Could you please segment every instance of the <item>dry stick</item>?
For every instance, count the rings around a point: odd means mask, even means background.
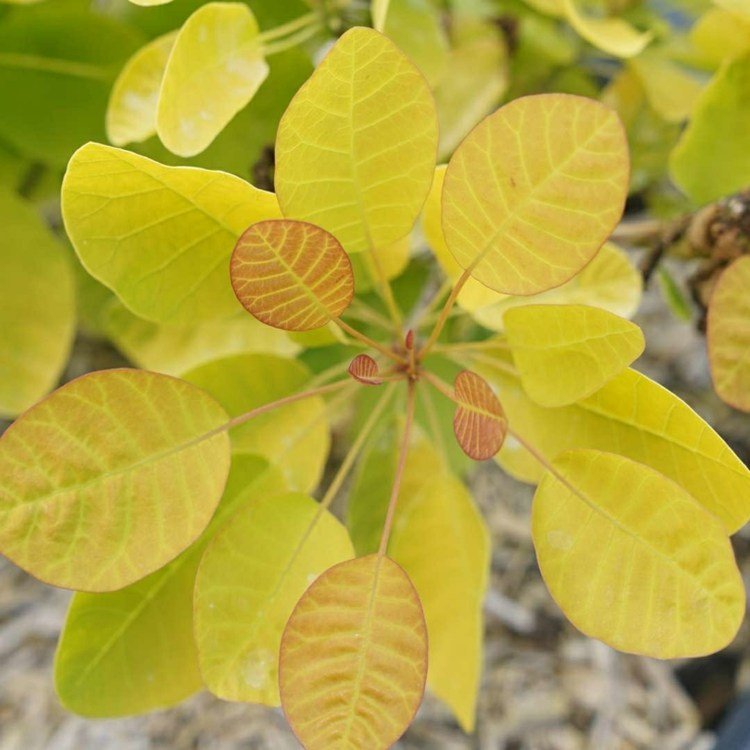
[[[333,318],[334,322],[346,333],[370,347],[376,349],[386,356],[402,365],[407,365],[407,360],[384,345],[367,336],[351,326],[340,318]]]
[[[405,467],[414,419],[416,382],[411,380],[408,382],[407,403],[407,411],[399,457],[382,533],[378,553],[378,559],[385,555],[395,515],[395,511]]]

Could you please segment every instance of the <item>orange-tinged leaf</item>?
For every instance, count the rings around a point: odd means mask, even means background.
[[[320,227],[304,222],[282,219],[258,222],[245,231],[238,241],[232,256],[230,268],[232,285],[239,302],[258,320],[274,327],[294,331],[306,331],[322,327],[340,315],[350,303],[354,293],[354,278],[349,258],[336,238]]]
[[[221,406],[202,390],[176,378],[143,371],[122,369],[91,373],[65,385],[22,415],[0,438],[0,552],[34,576],[53,585],[87,591],[111,591],[127,586],[166,564],[197,538],[207,525],[221,497],[230,465],[229,437],[219,429],[229,419]]]
[[[563,284],[590,262],[620,219],[627,193],[629,173],[627,143],[623,128],[615,112],[594,100],[563,94],[545,94],[515,99],[476,126],[454,153],[446,172],[442,198],[444,239],[459,264],[486,286],[505,294],[531,295]]]
[[[423,610],[415,589],[403,569],[386,556],[370,555],[338,564],[321,575],[303,595],[292,614],[282,637],[280,661],[280,689],[283,709],[294,732],[307,750],[343,750],[353,748],[384,749],[390,747],[404,732],[419,706],[423,695],[427,668],[427,634]]]
[[[380,385],[382,381],[379,376],[379,368],[377,363],[373,358],[363,353],[356,356],[351,362],[348,369],[349,374],[356,380],[367,385]]]
[[[708,322],[708,351],[714,385],[719,396],[727,403],[741,410],[750,411],[750,256],[743,256],[735,261],[724,271],[715,288],[709,305]]]
[[[470,457],[476,460],[486,460],[495,455],[501,448],[507,432],[507,420],[501,404],[486,381],[474,372],[466,370],[457,374],[454,385],[454,396],[458,404],[454,419],[454,432],[457,440],[463,451]]]

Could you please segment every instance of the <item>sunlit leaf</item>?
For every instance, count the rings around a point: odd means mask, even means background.
[[[212,2],[199,7],[183,25],[176,39],[165,70],[157,110],[156,125],[160,139],[169,150],[181,156],[190,156],[202,152],[227,124],[251,99],[268,74],[269,69],[262,52],[257,21],[247,5],[237,2]]]
[[[564,406],[589,396],[628,367],[643,352],[645,341],[638,325],[600,309],[582,305],[529,305],[509,310],[504,316],[505,328],[515,364],[518,370],[525,390],[532,399],[543,406]]]
[[[156,114],[160,88],[165,68],[177,34],[176,32],[171,32],[153,40],[143,47],[130,58],[120,73],[112,89],[106,113],[106,127],[108,140],[116,146],[122,146],[132,142],[141,142],[152,136],[156,131]]]
[[[67,384],[22,415],[0,438],[0,550],[11,560],[41,580],[59,586],[90,591],[110,591],[130,584],[172,560],[204,530],[219,501],[229,470],[229,440],[224,432],[204,437],[227,421],[226,413],[209,395],[185,382],[162,375],[136,370],[111,370],[88,374]]]
[[[380,385],[382,381],[379,376],[379,368],[377,363],[373,358],[363,353],[356,356],[351,362],[348,368],[349,374],[356,380],[364,384],[371,385]]]
[[[321,397],[314,397],[296,402],[262,415],[231,431],[232,447],[234,451],[253,453],[266,457],[272,465],[278,465],[289,488],[305,492],[313,490],[320,480],[330,444],[329,430],[325,412],[325,404]],[[206,390],[217,399],[231,416],[236,416],[262,405],[303,390],[311,375],[304,365],[296,361],[265,354],[246,354],[227,357],[204,364],[182,375],[186,380]]]
[[[351,262],[338,240],[326,230],[309,223],[283,219],[258,222],[246,230],[238,241],[231,258],[230,272],[233,289],[243,307],[259,320],[268,325],[287,330],[304,331],[320,328],[341,315],[350,303],[354,294],[354,279]]]
[[[554,472],[546,473],[535,495],[532,516],[532,533],[541,572],[555,600],[575,625],[586,634],[623,651],[661,658],[673,658],[704,655],[721,649],[735,636],[744,615],[746,593],[722,522],[698,504],[685,490],[649,467],[614,454],[588,450],[566,452],[553,462]]]
[[[408,235],[387,246],[376,248],[372,255],[360,253],[351,256],[350,259],[355,279],[355,290],[360,294],[370,291],[377,287],[379,268],[386,280],[390,281],[403,273],[409,262],[411,246],[411,239]]]
[[[746,95],[750,88],[750,56],[745,56],[722,67],[703,91],[697,102],[691,119],[670,158],[670,171],[675,182],[695,203],[707,203],[744,188],[750,181],[750,98]]]
[[[708,349],[713,381],[716,391],[723,400],[739,409],[750,412],[750,257],[743,256],[732,263],[722,274],[711,296],[708,318]]]
[[[503,407],[514,430],[534,445],[547,460],[552,460],[563,451],[576,448],[591,448],[617,453],[650,466],[684,487],[703,506],[722,520],[728,532],[733,533],[750,519],[750,472],[715,431],[679,398],[645,376],[633,370],[627,370],[587,399],[565,407],[545,408],[536,404],[525,394],[508,353],[498,350],[490,356],[466,357],[466,363],[489,381],[502,395]],[[537,464],[517,442],[509,437],[498,457],[499,461],[511,474],[526,481],[537,482],[542,473]]]
[[[335,565],[325,572],[307,590],[295,608],[284,631],[281,644],[279,684],[283,709],[292,729],[307,750],[362,747],[384,750],[392,745],[407,728],[422,700],[427,669],[427,635],[423,611],[416,591],[403,569],[387,557],[371,555]]]
[[[517,99],[483,120],[461,144],[448,164],[443,191],[443,229],[446,242],[458,263],[486,286],[504,293],[529,295],[555,287],[570,279],[593,258],[620,218],[627,190],[628,174],[627,145],[621,123],[611,110],[592,100],[568,95],[550,94]]]
[[[714,0],[714,2],[717,6],[733,13],[742,18],[750,19],[750,7],[748,4],[747,0]]]
[[[203,687],[193,629],[193,592],[198,565],[207,544],[233,513],[262,493],[283,492],[283,485],[277,471],[270,468],[266,460],[250,455],[236,455],[234,459],[222,501],[211,524],[196,542],[170,564],[134,584],[118,591],[99,594],[78,593],[73,597],[55,660],[55,682],[58,695],[67,709],[81,715],[108,717],[134,714],[174,705]]]
[[[73,277],[65,250],[47,229],[32,207],[0,186],[0,223],[3,228],[0,237],[0,417],[13,417],[29,407],[54,387],[66,362],[74,331],[75,309]]]
[[[474,372],[463,370],[456,378],[454,385],[454,394],[457,405],[454,420],[454,433],[461,447],[467,455],[476,460],[485,460],[495,455],[501,449],[507,430],[507,420],[500,403],[487,382]]]
[[[409,233],[431,183],[437,143],[437,123],[433,100],[423,76],[387,38],[371,29],[354,28],[343,35],[292,101],[280,123],[276,146],[275,185],[284,216],[313,222],[334,234],[349,254],[388,245]]]
[[[724,60],[738,57],[750,51],[750,18],[745,19],[720,8],[711,8],[701,16],[691,28],[689,35],[690,41],[699,58],[699,62],[713,68],[718,68]]]
[[[313,580],[330,566],[353,557],[353,549],[345,528],[311,498],[301,494],[285,494],[276,497],[256,496],[250,506],[235,515],[223,533],[216,537],[207,550],[199,568],[195,592],[195,631],[202,673],[209,689],[223,699],[279,705],[278,668],[279,648],[284,627],[297,601]]]
[[[275,196],[228,174],[198,169],[167,167],[130,152],[98,144],[86,144],[72,158],[63,183],[62,206],[66,229],[84,266],[94,277],[114,290],[128,308],[140,316],[157,322],[190,323],[231,315],[241,309],[233,293],[228,279],[229,259],[238,237],[252,222],[280,216]]]

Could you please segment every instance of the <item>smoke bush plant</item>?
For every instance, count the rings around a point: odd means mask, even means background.
[[[472,460],[496,458],[512,475],[536,484],[531,529],[542,575],[559,606],[578,629],[624,651],[669,659],[711,653],[731,641],[744,614],[744,592],[728,538],[750,517],[750,474],[719,436],[678,398],[629,367],[644,349],[641,331],[625,318],[639,290],[621,253],[606,241],[622,214],[629,178],[627,143],[617,115],[596,101],[559,93],[518,98],[477,124],[444,167],[435,168],[438,132],[434,101],[424,78],[390,40],[370,29],[354,28],[342,36],[290,104],[278,128],[274,195],[225,173],[165,166],[121,149],[89,142],[70,160],[63,187],[64,224],[83,266],[140,316],[164,326],[203,325],[248,314],[327,360],[314,376],[301,362],[275,355],[240,354],[186,368],[179,378],[130,368],[95,372],[70,382],[24,413],[0,439],[0,550],[39,580],[76,590],[58,650],[55,677],[62,703],[85,716],[119,716],[172,705],[204,686],[223,699],[280,705],[305,748],[387,748],[406,730],[428,685],[471,731],[481,666],[482,606],[489,565],[489,535],[459,475],[466,466],[449,438]],[[390,280],[403,268],[410,232],[421,212],[424,234],[447,281],[402,297]],[[319,500],[312,499],[329,451],[328,415],[347,416],[353,427],[347,453]],[[352,472],[345,526],[330,509]],[[616,295],[602,296],[600,280],[619,280]]]

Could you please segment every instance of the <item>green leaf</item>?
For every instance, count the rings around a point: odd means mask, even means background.
[[[172,560],[204,531],[220,499],[229,469],[230,455],[227,433],[216,431],[227,422],[227,414],[207,393],[174,378],[138,370],[111,370],[92,373],[70,382],[23,414],[0,438],[0,551],[34,576],[53,585],[87,591],[114,591],[138,580]]]
[[[750,62],[749,55],[722,66],[698,99],[691,119],[670,157],[670,172],[677,185],[696,203],[707,203],[744,188],[750,181]]]
[[[90,717],[107,717],[131,715],[174,705],[203,687],[193,631],[193,591],[199,563],[207,545],[237,510],[259,496],[284,491],[280,475],[261,457],[238,454],[234,458],[224,494],[212,522],[196,542],[166,567],[119,591],[101,594],[78,593],[73,597],[55,659],[55,685],[60,700],[68,710]]]
[[[238,2],[211,2],[202,6],[187,20],[178,33],[164,72],[157,109],[156,124],[159,137],[167,148],[180,156],[190,156],[202,152],[226,125],[251,99],[268,74],[268,66],[263,56],[257,21],[248,6]]]
[[[241,309],[232,292],[229,280],[229,258],[238,237],[252,222],[280,216],[275,195],[256,188],[231,175],[194,168],[167,167],[127,151],[91,143],[80,148],[72,158],[63,183],[62,206],[66,229],[85,268],[97,279],[114,290],[127,307],[141,317],[164,323],[193,323],[234,314]]]
[[[265,457],[280,469],[290,490],[312,491],[320,481],[330,445],[330,438],[324,402],[320,396],[293,403],[258,417],[231,431],[233,451],[256,453]],[[206,390],[217,399],[232,417],[267,403],[303,390],[310,377],[309,369],[297,361],[265,354],[246,354],[222,358],[193,369],[183,375],[186,380]]]
[[[700,506],[686,491],[653,469],[618,455],[590,450],[576,450],[559,455],[539,485],[533,502],[532,531],[541,572],[555,600],[578,629],[620,650],[663,659],[705,655],[721,649],[733,639],[744,617],[745,591],[728,538],[720,520]]]
[[[32,207],[4,188],[0,186],[0,223],[3,227],[0,243],[0,417],[14,417],[48,393],[57,382],[68,357],[75,325],[74,279],[65,249],[49,231]]]
[[[294,98],[280,122],[276,146],[276,190],[285,217],[313,222],[332,233],[350,254],[389,245],[409,233],[425,198],[432,178],[437,144],[437,120],[431,93],[421,73],[387,38],[372,30],[359,27],[345,33]]]
[[[195,589],[195,632],[202,673],[209,689],[223,699],[279,705],[278,678],[278,655],[283,629],[298,599],[317,576],[332,565],[353,557],[353,550],[345,528],[310,497],[296,492],[273,497],[258,494],[247,508],[238,512],[220,535],[210,544],[200,564]]]
[[[111,86],[119,69],[142,41],[141,36],[129,27],[103,15],[49,2],[9,13],[0,24],[0,99],[3,103],[3,114],[0,120],[0,136],[26,155],[62,168],[74,150],[82,143],[91,139],[104,140],[104,115]]]
[[[514,362],[518,370],[525,390],[534,401],[544,406],[564,406],[589,396],[628,367],[643,351],[645,343],[641,330],[633,323],[598,308],[581,305],[528,305],[509,310],[504,316],[505,327]]]
[[[721,519],[729,533],[733,533],[750,519],[750,472],[714,430],[679,398],[635,370],[627,370],[587,399],[565,407],[545,408],[537,405],[526,396],[507,352],[498,350],[490,356],[467,357],[467,364],[487,379],[501,394],[510,425],[527,440],[549,461],[565,450],[585,448],[614,452],[650,466],[684,487],[698,502]],[[541,473],[538,465],[518,443],[509,438],[498,457],[500,463],[513,475],[525,481],[538,482]]]

